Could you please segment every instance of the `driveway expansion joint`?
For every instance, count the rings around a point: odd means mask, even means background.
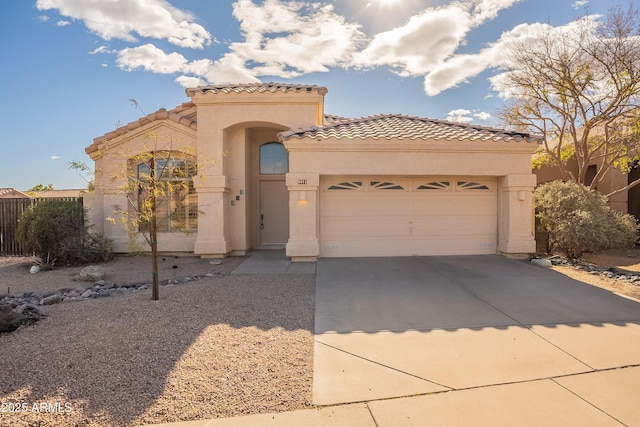
[[[431,380],[426,379],[411,373],[386,365],[350,352],[331,345],[314,340],[314,344],[321,344],[327,347],[341,352],[357,358],[374,364],[399,373],[416,378],[417,379],[448,389],[453,390],[453,388],[445,385],[440,384]]]

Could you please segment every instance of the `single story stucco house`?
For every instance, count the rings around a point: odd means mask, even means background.
[[[85,151],[95,163],[95,190],[87,204],[98,230],[114,240],[116,251],[127,252],[129,237],[122,226],[105,221],[117,206],[127,206],[127,195],[121,191],[129,176],[139,173],[140,166],[131,161],[137,154],[154,150],[162,160],[163,153],[171,153],[171,159],[182,159],[185,173],[178,178],[189,182],[160,205],[159,251],[193,253],[206,257],[241,255],[252,249],[286,244],[286,254],[295,261],[310,261],[320,257],[348,257],[481,254],[521,255],[534,252],[532,193],[537,181],[531,170],[531,157],[540,139],[527,134],[402,115],[382,115],[353,119],[324,115],[324,99],[328,89],[316,85],[269,84],[215,85],[186,89],[191,100],[170,111],[162,109],[97,138]]]

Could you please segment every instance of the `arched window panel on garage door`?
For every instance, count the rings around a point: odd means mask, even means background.
[[[418,183],[416,190],[447,191],[451,190],[451,181],[430,181],[423,183]]]
[[[405,188],[401,183],[386,181],[370,181],[370,189],[373,190],[405,190]]]
[[[491,191],[491,189],[488,184],[489,183],[485,183],[474,181],[457,181],[457,191]]]
[[[331,184],[326,189],[331,191],[335,190],[339,190],[337,191],[344,190],[350,191],[357,190],[363,190],[363,181],[342,181],[344,182],[339,182]]]

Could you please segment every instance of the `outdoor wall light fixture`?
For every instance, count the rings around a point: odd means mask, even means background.
[[[518,200],[520,201],[524,201],[525,199],[525,191],[521,191],[523,190],[519,191],[518,192]]]
[[[304,202],[308,201],[307,200],[307,192],[303,190],[304,191],[300,191],[299,196],[299,201]]]

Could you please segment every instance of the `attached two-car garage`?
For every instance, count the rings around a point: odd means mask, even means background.
[[[498,202],[497,179],[484,177],[442,177],[352,176],[325,176],[320,179],[320,257],[443,255],[496,254],[498,237]]]

